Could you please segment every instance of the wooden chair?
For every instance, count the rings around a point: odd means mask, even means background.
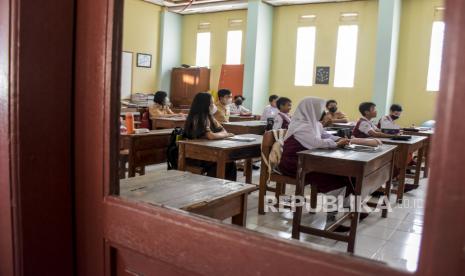
[[[263,136],[261,151],[262,155],[261,160],[260,180],[259,187],[259,199],[258,214],[265,214],[264,210],[265,196],[267,191],[275,192],[275,196],[279,201],[279,196],[284,195],[286,190],[286,184],[296,185],[297,181],[296,177],[285,176],[275,172],[269,172],[269,167],[265,164],[269,162],[263,159],[269,157],[270,152],[273,145],[276,141],[273,135],[272,131],[266,131]],[[312,208],[316,208],[318,190],[314,185],[311,189],[311,198],[310,200]],[[270,187],[268,182],[272,182],[276,182],[276,187]]]

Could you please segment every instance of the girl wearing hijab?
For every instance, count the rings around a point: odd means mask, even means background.
[[[319,98],[309,97],[305,97],[299,104],[293,116],[284,140],[283,152],[279,166],[280,173],[290,176],[295,176],[297,172],[297,161],[298,163],[297,153],[304,150],[320,148],[331,148],[342,147],[349,144],[349,139],[331,135],[326,132],[318,120],[321,115],[325,105],[325,100]],[[326,193],[343,187],[347,187],[347,192],[352,190],[349,179],[345,177],[320,173],[311,173],[307,175],[307,181],[317,186],[319,192]]]
[[[211,94],[203,92],[197,94],[194,98],[185,123],[184,130],[184,137],[188,139],[203,139],[214,140],[221,139],[233,136],[234,134],[227,132],[213,116],[216,111],[216,107],[213,102]],[[198,160],[188,159],[187,162],[192,165],[202,167],[205,174],[212,177],[216,177],[216,163]],[[226,179],[233,181],[236,181],[237,171],[234,161],[226,164]]]

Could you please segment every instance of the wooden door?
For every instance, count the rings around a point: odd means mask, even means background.
[[[127,202],[117,196],[116,177],[117,129],[118,111],[114,103],[118,96],[119,59],[121,32],[114,25],[113,18],[121,18],[121,3],[115,6],[113,0],[93,1],[48,0],[38,1],[0,0],[0,204],[0,275],[156,275],[178,274],[199,275],[379,275],[410,275],[367,260],[329,252],[295,242],[279,240],[170,209]],[[465,137],[464,117],[465,83],[461,73],[465,71],[465,2],[461,0],[448,0],[446,14],[447,29],[441,91],[438,97],[437,133],[432,145],[431,175],[425,215],[425,224],[417,275],[464,275],[465,224],[460,221],[465,217],[465,188],[462,175],[465,152],[462,141],[456,137]],[[46,110],[37,105],[42,99],[29,92],[43,86],[48,97],[60,97],[47,103]],[[25,125],[23,120],[36,117],[41,110],[40,118],[50,123]],[[52,116],[58,111],[64,114],[57,125]],[[54,31],[43,36],[44,27],[56,26]],[[49,139],[58,126],[60,140]],[[36,79],[38,67],[45,73]],[[18,116],[18,110],[28,110]]]

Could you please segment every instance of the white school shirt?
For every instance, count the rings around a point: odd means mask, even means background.
[[[270,105],[267,105],[264,109],[263,113],[260,120],[265,121],[269,118],[275,118],[279,111],[279,109]]]
[[[360,120],[359,129],[360,131],[369,136],[370,136],[369,131],[372,130],[378,132],[379,130],[373,122],[363,117]]]
[[[379,124],[381,129],[400,129],[400,126],[396,124],[395,123],[392,119],[390,115],[386,115],[381,118],[379,122],[381,124]]]
[[[288,119],[289,117],[289,125],[290,123],[290,118],[288,114],[280,112],[277,112],[279,113],[275,116],[274,120],[273,129],[281,129],[283,122],[283,118],[278,114],[282,114],[282,115],[287,117]]]
[[[250,110],[249,110],[242,105],[238,106],[234,103],[233,102],[230,106],[230,113],[233,114],[237,114],[250,113]]]

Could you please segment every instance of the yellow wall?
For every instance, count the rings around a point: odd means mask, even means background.
[[[287,6],[275,8],[274,21],[274,27],[271,76],[270,81],[270,94],[276,94],[289,97],[294,103],[294,107],[305,96],[315,96],[327,99],[336,99],[339,103],[340,108],[353,120],[359,119],[358,104],[363,101],[371,100],[373,87],[376,46],[377,16],[378,1],[364,1]],[[312,25],[316,26],[315,66],[330,66],[330,85],[315,85],[308,87],[294,87],[295,60],[297,33],[297,28],[306,24],[298,23],[298,17],[305,14],[313,14],[317,16],[315,22],[306,25]],[[354,88],[337,88],[333,87],[334,72],[338,27],[340,23],[339,17],[341,12],[358,12],[359,33]]]
[[[191,65],[195,65],[196,59],[196,41],[197,33],[203,31],[211,31],[210,60],[211,75],[210,82],[210,89],[216,91],[218,87],[219,78],[221,71],[221,65],[226,62],[226,55],[227,33],[228,30],[237,30],[239,29],[243,31],[242,40],[242,53],[241,58],[243,63],[245,54],[244,50],[246,37],[246,28],[247,10],[240,10],[234,11],[212,13],[188,15],[183,16],[183,32],[182,39],[183,43],[182,52],[182,63]],[[242,19],[244,23],[239,27],[229,27],[229,19]],[[198,30],[198,24],[204,22],[210,22],[210,30]]]
[[[430,43],[434,13],[434,6],[443,6],[443,1],[433,0],[403,0],[402,9],[401,26],[398,53],[398,58],[394,102],[401,104],[404,108],[403,116],[398,122],[403,125],[409,125],[413,123],[417,125],[429,119],[433,119],[436,99],[438,92],[432,92],[426,91],[426,84],[429,59],[429,53]]]
[[[123,42],[123,51],[133,52],[133,66],[132,89],[132,93],[144,92],[145,93],[152,93],[156,91],[157,85],[157,72],[159,35],[160,13],[161,9],[160,6],[148,3],[141,0],[125,0],[124,13]],[[137,67],[137,53],[152,54],[152,68]]]

